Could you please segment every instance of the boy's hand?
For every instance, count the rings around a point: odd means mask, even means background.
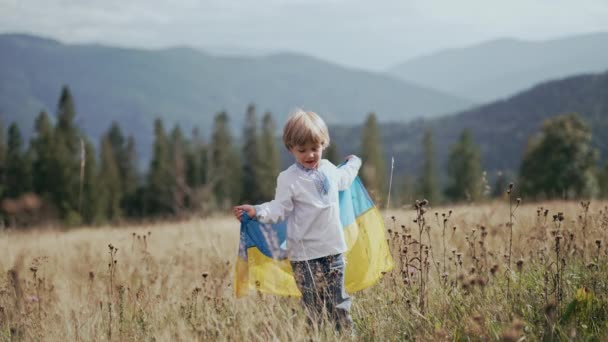
[[[245,204],[246,205],[241,205],[233,207],[233,213],[237,220],[241,221],[241,218],[244,212],[251,218],[254,218],[256,214],[255,208],[251,205]]]

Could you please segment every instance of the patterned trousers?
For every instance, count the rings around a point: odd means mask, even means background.
[[[302,304],[307,314],[309,323],[317,322],[317,325],[321,323],[325,315],[334,322],[336,329],[341,332],[351,332],[353,322],[350,314],[350,310],[352,302],[350,297],[346,293],[344,285],[344,277],[345,263],[343,254],[338,254],[311,260],[303,261],[292,261],[291,263],[297,285],[302,294]]]

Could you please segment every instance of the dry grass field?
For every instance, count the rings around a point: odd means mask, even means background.
[[[356,325],[356,340],[478,341],[567,340],[608,340],[608,210],[606,203],[592,202],[588,207],[575,202],[552,202],[514,207],[505,201],[485,205],[431,208],[421,217],[411,208],[387,213],[386,226],[396,267],[375,286],[354,295],[353,317]],[[238,223],[227,216],[176,223],[163,223],[147,226],[83,228],[65,231],[50,228],[27,231],[0,231],[0,341],[22,340],[51,341],[182,341],[201,340],[294,341],[349,339],[353,337],[336,336],[329,325],[308,329],[297,299],[253,294],[244,299],[235,299],[232,292],[233,266],[237,253]],[[510,210],[514,212],[510,223]]]

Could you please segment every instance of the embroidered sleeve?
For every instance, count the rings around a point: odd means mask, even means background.
[[[338,181],[338,190],[340,191],[348,189],[357,175],[358,171],[361,166],[361,159],[356,156],[351,157],[343,166],[337,169]]]
[[[275,198],[271,201],[255,206],[257,219],[262,223],[273,224],[285,220],[293,210],[293,191],[288,179],[288,175],[281,173],[277,179],[277,186],[275,196]]]

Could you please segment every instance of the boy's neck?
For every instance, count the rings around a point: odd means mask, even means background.
[[[296,161],[295,163],[297,167],[305,171],[317,170],[319,168],[320,162],[320,161],[314,166],[316,167],[310,168],[309,168]]]

